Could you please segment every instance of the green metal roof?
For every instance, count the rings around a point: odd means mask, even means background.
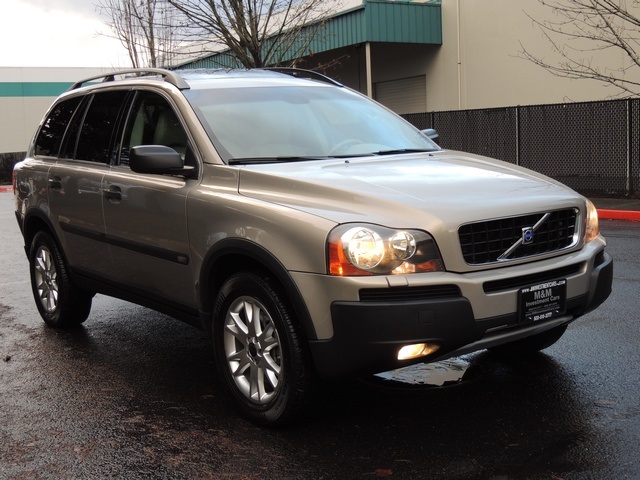
[[[423,3],[403,1],[365,0],[362,5],[342,12],[328,19],[325,25],[316,35],[308,49],[315,54],[368,42],[387,43],[405,43],[442,45],[441,1]],[[177,68],[212,68],[223,67],[234,68],[239,66],[236,60],[226,50],[181,65]],[[291,60],[291,56],[283,60]]]

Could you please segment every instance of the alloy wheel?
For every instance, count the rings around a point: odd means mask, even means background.
[[[57,273],[56,267],[50,251],[45,246],[40,246],[36,252],[34,269],[36,288],[38,293],[38,297],[44,309],[50,313],[56,310],[58,303],[59,291]]]
[[[224,330],[224,347],[226,359],[234,382],[242,394],[249,400],[259,405],[266,405],[276,396],[281,385],[282,371],[282,361],[280,340],[273,320],[267,309],[255,298],[246,296],[240,296],[230,306],[225,317]]]

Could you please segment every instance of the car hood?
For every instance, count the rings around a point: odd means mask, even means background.
[[[433,232],[439,230],[456,230],[461,224],[485,219],[503,217],[576,206],[584,210],[584,201],[580,195],[547,177],[511,164],[479,156],[453,151],[351,159],[311,161],[245,166],[240,173],[239,192],[244,195],[301,210],[339,223],[365,221],[397,228],[423,228]]]

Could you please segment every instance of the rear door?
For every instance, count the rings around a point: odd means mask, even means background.
[[[85,97],[82,104],[77,110],[67,130],[57,163],[50,169],[48,180],[51,214],[60,230],[58,234],[69,264],[73,268],[86,274],[97,274],[101,276],[108,274],[111,266],[108,247],[105,241],[105,231],[102,207],[102,178],[109,169],[109,164],[114,152],[114,142],[119,122],[128,92],[123,90],[91,94]]]
[[[197,185],[197,181],[178,176],[142,174],[135,173],[128,167],[129,148],[139,145],[166,145],[179,152],[186,164],[197,165],[192,147],[182,121],[169,99],[158,92],[142,90],[137,92],[131,108],[124,132],[119,162],[104,176],[102,189],[107,193],[104,202],[104,213],[106,233],[116,275],[129,289],[131,293],[139,293],[163,304],[183,310],[185,306],[195,308],[195,285],[191,264],[189,242],[187,230],[186,197],[190,189]]]

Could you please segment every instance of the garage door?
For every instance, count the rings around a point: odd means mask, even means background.
[[[426,81],[426,77],[425,75],[384,82],[375,83],[375,99],[395,112],[400,114],[425,112],[427,108]]]

